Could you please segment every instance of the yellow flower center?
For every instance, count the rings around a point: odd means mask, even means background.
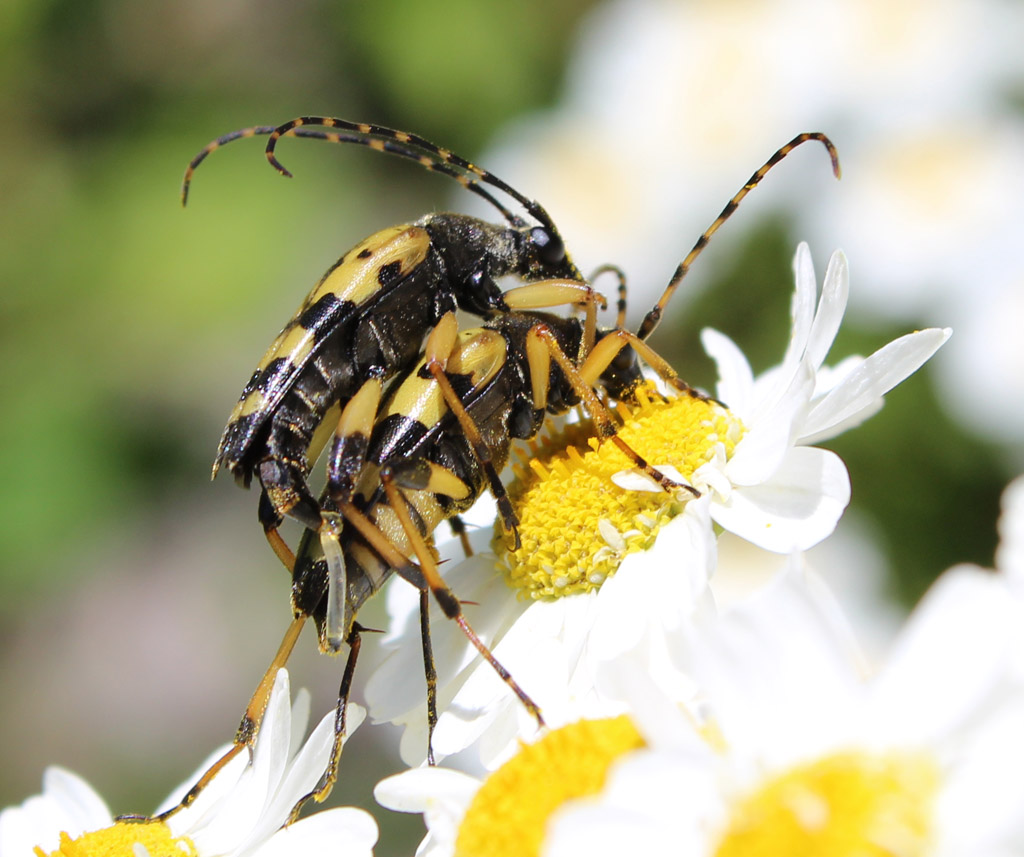
[[[521,548],[509,551],[499,523],[494,544],[509,586],[532,599],[555,598],[599,588],[628,554],[651,548],[661,527],[683,512],[690,492],[638,491],[623,489],[613,483],[612,476],[635,465],[613,442],[599,444],[590,422],[568,426],[556,436],[532,443],[522,462],[512,465],[516,476],[508,492],[520,521]],[[623,422],[618,434],[626,444],[654,466],[673,466],[686,481],[692,481],[694,471],[722,453],[728,459],[742,434],[742,424],[720,404],[684,396],[665,399],[642,388],[636,405],[617,407]]]
[[[599,793],[612,763],[623,754],[644,746],[643,740],[627,716],[614,718],[580,721],[550,732],[534,744],[522,746],[517,755],[490,776],[475,795],[460,826],[455,847],[456,857],[532,857],[539,855],[549,817],[567,801]]]
[[[193,843],[186,837],[175,838],[164,822],[144,821],[139,823],[119,822],[110,827],[86,833],[73,840],[65,831],[60,834],[59,848],[49,854],[37,845],[34,850],[37,857],[148,857],[197,857],[198,853]]]
[[[771,781],[734,805],[727,828],[715,853],[716,857],[892,857],[922,857],[930,851],[934,802],[939,784],[939,770],[933,759],[921,754],[870,754],[845,752],[799,767]]]

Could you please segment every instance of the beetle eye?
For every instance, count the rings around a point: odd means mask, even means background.
[[[530,233],[530,238],[537,250],[539,259],[546,264],[553,265],[565,260],[565,249],[561,238],[554,232],[544,227],[534,227]]]

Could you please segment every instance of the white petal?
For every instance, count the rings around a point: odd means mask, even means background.
[[[741,351],[729,337],[711,328],[705,328],[701,333],[701,341],[706,353],[716,362],[718,379],[716,387],[717,398],[723,402],[742,419],[746,417],[752,402],[753,380],[753,373],[748,361]]]
[[[739,760],[761,760],[766,764],[788,766],[801,758],[825,752],[855,733],[861,690],[858,653],[851,649],[848,627],[836,623],[832,606],[819,600],[819,586],[807,586],[798,563],[790,562],[785,572],[720,618],[709,618],[695,632],[685,656],[698,683],[705,689],[710,709],[728,743],[730,755]]]
[[[767,550],[784,553],[807,549],[832,533],[850,499],[849,475],[841,459],[831,451],[798,446],[789,451],[781,465],[767,482],[763,484],[736,488],[726,502],[712,502],[711,517],[722,527]]]
[[[287,670],[281,668],[276,675],[270,698],[253,751],[252,769],[254,776],[264,790],[265,800],[271,796],[281,780],[293,753],[291,746],[292,731],[290,686]]]
[[[418,610],[414,609],[403,616],[406,624],[390,644],[394,650],[367,681],[365,696],[373,722],[394,721],[422,708],[425,701],[425,684],[409,678],[424,674]],[[445,578],[453,592],[464,601],[474,603],[466,608],[467,617],[478,636],[491,642],[503,635],[525,608],[513,595],[496,568],[494,555],[485,552],[445,570]],[[451,684],[476,658],[458,627],[442,615],[432,598],[430,612],[432,642],[439,687]],[[403,581],[395,581],[405,590],[416,591]]]
[[[293,754],[301,747],[309,722],[311,703],[311,697],[309,691],[305,688],[300,688],[296,693],[291,705],[291,732],[289,738],[289,745]]]
[[[201,854],[231,854],[248,840],[260,821],[277,788],[290,756],[291,711],[288,675],[286,670],[279,670],[250,759],[245,749],[234,757],[211,781],[190,806],[172,815],[167,824],[175,836],[189,835]],[[284,822],[283,817],[274,827]]]
[[[653,547],[649,551],[628,555],[619,569],[601,588],[593,621],[589,651],[599,660],[610,660],[636,645],[639,639],[653,628],[661,632],[675,629],[691,616],[707,586],[715,561],[715,540],[710,520],[710,498],[702,497],[688,503],[683,513],[662,528]]]
[[[659,483],[642,471],[637,469],[630,469],[617,472],[611,476],[612,483],[625,490],[658,493],[664,490]],[[681,485],[689,485],[689,481],[674,466],[658,463],[652,463],[653,467],[670,480]]]
[[[817,294],[817,284],[810,252],[806,242],[801,242],[798,246],[793,262],[793,266],[796,285],[791,304],[791,335],[782,364],[783,371],[789,372],[804,358],[813,324]]]
[[[740,486],[751,486],[768,480],[782,464],[794,442],[797,427],[803,425],[808,404],[814,388],[814,371],[806,360],[800,363],[788,380],[786,390],[776,394],[771,405],[759,403],[746,432],[738,444],[726,466],[726,471],[732,484]]]
[[[480,752],[484,765],[488,767],[512,745],[523,728],[522,737],[528,737],[536,731],[536,722],[527,713],[511,689],[488,663],[477,657],[467,679],[441,716],[434,734],[434,750],[437,755],[448,755],[461,751],[482,736],[488,739],[486,748],[481,744]],[[586,612],[593,597],[577,596],[552,602],[534,602],[500,641],[491,647],[493,655],[509,672],[525,692],[547,711],[551,695],[563,696],[579,648],[571,655],[561,638],[572,635],[566,628],[566,612]]]
[[[167,820],[168,826],[175,836],[190,835],[195,831],[202,829],[211,819],[215,819],[222,805],[231,798],[233,790],[242,779],[249,764],[248,753],[243,751],[234,756],[189,806],[178,811]],[[165,801],[162,805],[162,811],[173,807],[210,767],[215,762],[227,752],[231,745],[227,745],[209,757],[185,783],[184,791],[180,787],[171,795],[174,800]]]
[[[370,814],[360,809],[345,807],[318,812],[279,831],[252,853],[252,857],[316,857],[329,854],[339,857],[371,857],[378,835],[377,824]]]
[[[382,806],[395,811],[410,813],[422,813],[441,803],[466,808],[482,783],[476,778],[456,770],[437,767],[423,767],[410,769],[380,781],[374,789],[374,797]]]
[[[1005,489],[1002,500],[1002,513],[999,520],[1000,543],[996,555],[996,567],[1005,573],[1019,592],[1024,591],[1024,477],[1018,477]]]
[[[951,855],[1004,853],[995,846],[1016,845],[1008,853],[1019,854],[1024,837],[1024,762],[1024,734],[1020,727],[1024,719],[1024,700],[1017,698],[1002,703],[978,724],[959,751],[948,773],[934,813],[944,851]]]
[[[987,571],[965,567],[948,570],[933,585],[911,616],[874,685],[871,726],[895,742],[930,742],[949,734],[980,713],[1008,678],[1011,650],[1024,619],[1020,602],[1010,596],[1004,579]]]
[[[845,255],[840,251],[836,251],[830,258],[823,285],[822,292],[807,345],[806,356],[813,367],[818,368],[822,365],[834,341],[846,309],[849,290],[848,264]]]
[[[258,820],[237,850],[245,852],[271,837],[287,820],[296,803],[315,788],[329,763],[330,751],[333,744],[335,712],[331,711],[323,717],[296,755],[280,783],[276,785]],[[350,703],[346,711],[346,731],[349,736],[365,718],[365,712],[360,706]]]
[[[949,329],[932,328],[905,335],[889,343],[864,360],[861,365],[819,402],[814,405],[803,424],[799,443],[809,445],[834,436],[838,425],[850,426],[866,409],[877,408],[877,399],[901,382],[923,365],[948,338],[951,333]]]
[[[664,855],[687,852],[674,850],[681,845],[674,825],[666,818],[661,825],[647,814],[601,805],[575,807],[571,804],[551,818],[543,846],[543,857],[606,857],[619,857],[630,854]]]
[[[685,750],[666,752],[639,750],[623,756],[612,768],[604,791],[607,802],[652,818],[663,818],[674,826],[679,843],[694,844],[690,839],[700,820],[707,821],[721,812],[719,796],[707,787],[710,778],[714,776],[720,760],[705,742],[691,741]],[[673,853],[695,853],[688,847]],[[681,806],[688,808],[684,816],[678,811]],[[695,737],[691,726],[691,737]]]
[[[74,838],[85,832],[104,828],[112,824],[113,819],[104,801],[83,778],[65,769],[51,765],[44,773],[42,794],[30,797],[20,805],[6,808],[0,813],[0,854],[4,857],[33,857],[35,845],[47,852],[54,851],[58,847],[60,832],[65,831]]]
[[[842,358],[836,365],[819,367],[816,373],[813,402],[819,402],[824,396],[841,383],[854,371],[860,366],[864,359],[862,355],[856,354]]]
[[[660,678],[653,675],[644,656],[634,658],[630,652],[627,656],[602,664],[597,675],[599,689],[611,698],[627,701],[630,718],[643,737],[647,746],[656,751],[679,751],[708,754],[714,753],[697,731],[694,718],[687,704],[697,700],[698,688],[691,680],[686,696],[677,696],[664,686]]]

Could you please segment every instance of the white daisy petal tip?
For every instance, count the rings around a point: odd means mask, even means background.
[[[996,566],[1024,593],[1024,476],[1019,476],[1004,491],[1002,502],[1002,511],[998,526],[1000,542],[996,555]]]
[[[426,812],[443,803],[468,803],[479,787],[479,780],[458,770],[435,767],[419,767],[382,779],[374,789],[374,798],[382,806],[395,811],[410,813]]]
[[[625,469],[612,475],[611,480],[617,486],[625,490],[653,493],[663,492],[664,488],[651,476],[644,471],[637,468]],[[692,496],[686,487],[692,487],[687,479],[674,466],[666,464],[652,464],[653,468],[679,486],[675,491],[676,495],[682,492],[688,496]]]
[[[339,807],[315,813],[279,830],[264,844],[257,847],[250,857],[318,857],[325,854],[337,855],[341,857],[372,857],[373,849],[379,839],[379,830],[374,817],[364,810],[352,807]]]

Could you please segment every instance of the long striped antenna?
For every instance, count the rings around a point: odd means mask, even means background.
[[[698,240],[676,270],[661,297],[651,310],[645,316],[637,332],[639,339],[647,339],[660,322],[664,309],[694,262],[714,234],[733,213],[747,194],[757,186],[769,171],[795,148],[808,141],[819,141],[826,147],[831,160],[833,173],[838,180],[841,176],[841,172],[837,150],[829,138],[822,133],[812,132],[798,135],[774,153],[748,180],[740,191],[731,199],[718,216]]]
[[[277,142],[281,136],[300,135],[308,124],[334,130],[317,132],[330,142],[351,143],[367,146],[375,150],[414,160],[426,169],[452,177],[470,191],[482,197],[498,209],[509,223],[515,226],[524,226],[523,221],[498,202],[481,184],[486,184],[499,190],[511,197],[542,225],[557,235],[558,231],[545,209],[537,202],[526,197],[498,177],[456,154],[417,135],[374,124],[358,123],[331,117],[306,116],[296,118],[280,126],[270,134],[266,149],[267,159],[278,172],[289,178],[292,174],[276,159],[275,150]]]
[[[181,201],[183,208],[187,203],[190,187],[195,170],[210,154],[222,146],[235,140],[270,134],[275,130],[277,126],[265,125],[245,128],[227,133],[213,140],[201,149],[191,160],[186,168],[181,188]],[[310,129],[296,129],[288,135],[293,136],[321,139],[327,139],[327,132]]]

